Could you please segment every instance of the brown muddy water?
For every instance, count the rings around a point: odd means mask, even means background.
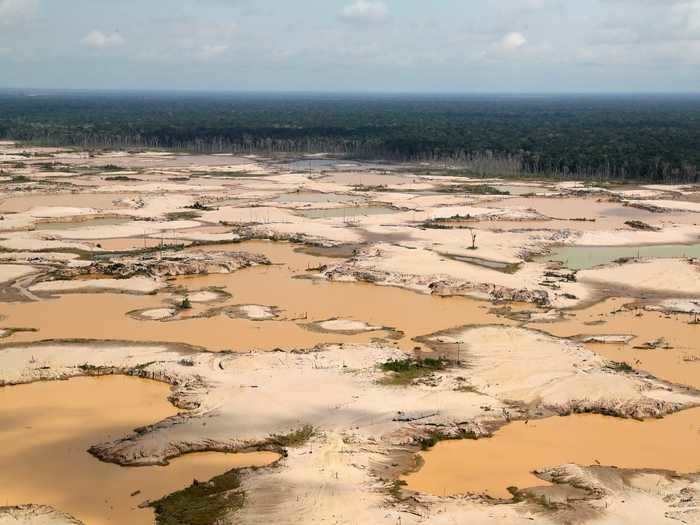
[[[361,283],[336,283],[292,278],[305,275],[307,268],[336,263],[337,259],[319,257],[296,252],[293,244],[265,242],[248,242],[239,244],[210,246],[209,251],[241,250],[266,254],[275,265],[267,267],[255,267],[229,274],[176,278],[169,283],[192,291],[214,286],[222,287],[234,297],[225,304],[253,304],[275,306],[282,309],[282,320],[258,322],[219,316],[165,322],[136,320],[126,315],[130,311],[163,307],[168,294],[141,296],[118,294],[72,294],[30,303],[0,304],[0,314],[6,317],[3,322],[6,326],[36,328],[38,332],[16,333],[10,340],[14,342],[61,338],[79,338],[174,342],[182,342],[215,350],[268,350],[276,348],[305,348],[328,342],[367,342],[378,336],[377,332],[352,335],[316,332],[303,328],[301,324],[337,317],[363,321],[376,326],[393,327],[406,333],[398,343],[402,349],[411,350],[417,345],[410,338],[465,324],[488,324],[503,321],[489,312],[490,304],[463,298],[438,298],[397,288],[382,287]],[[195,313],[205,310],[200,305]]]
[[[587,414],[525,422],[513,422],[495,433],[494,437],[475,440],[443,441],[428,451],[420,454],[423,464],[418,471],[405,477],[408,489],[442,496],[466,493],[483,494],[496,498],[511,498],[507,488],[512,485],[521,489],[549,484],[532,474],[534,470],[570,463],[585,465],[597,464],[627,468],[669,469],[681,473],[700,472],[700,409],[692,409],[656,420],[638,421]]]
[[[0,198],[0,212],[5,213],[13,212],[14,213],[24,212],[37,207],[71,207],[90,208],[107,210],[123,208],[128,206],[119,203],[124,199],[128,199],[130,195],[125,193],[118,193],[114,194],[106,193],[96,193],[92,194],[88,193],[55,193],[53,194],[32,194],[20,196],[14,196],[6,198]]]
[[[533,209],[552,221],[523,221],[519,222],[503,221],[497,221],[492,224],[482,223],[487,229],[500,228],[506,229],[517,228],[543,227],[560,229],[569,228],[577,230],[595,231],[622,228],[626,228],[625,222],[633,219],[657,223],[658,215],[648,211],[614,202],[607,201],[598,197],[571,197],[567,198],[553,197],[516,197],[501,201],[487,207],[504,207],[516,209]],[[673,214],[675,222],[679,214]],[[669,218],[672,214],[666,214],[664,218]],[[575,219],[586,219],[585,223]]]
[[[48,505],[70,514],[89,525],[126,524],[135,525],[150,525],[155,521],[152,510],[137,508],[143,501],[157,499],[190,485],[193,479],[206,480],[235,468],[267,465],[279,458],[273,453],[230,454],[212,453],[190,454],[174,460],[167,467],[124,467],[99,461],[86,451],[90,446],[128,435],[134,428],[156,422],[178,412],[167,400],[169,386],[157,382],[122,376],[83,378],[0,388],[0,506],[31,503]]]
[[[635,302],[631,299],[611,298],[583,310],[567,312],[567,319],[554,323],[530,323],[527,327],[535,328],[559,337],[569,337],[581,335],[635,335],[634,339],[627,344],[586,344],[587,348],[612,361],[625,362],[633,367],[670,382],[689,386],[700,389],[700,325],[688,323],[694,317],[688,314],[666,314],[635,309],[627,311],[619,308],[625,304]],[[646,350],[633,348],[663,337],[671,348],[664,349]]]
[[[101,217],[82,220],[66,221],[48,221],[35,224],[35,229],[39,231],[62,231],[83,228],[103,226],[115,226],[125,224],[130,222],[134,219],[129,218]]]
[[[615,217],[626,220],[633,218],[653,217],[652,213],[647,211],[625,206],[621,204],[604,200],[599,197],[572,197],[566,198],[556,197],[552,198],[542,197],[519,198],[507,200],[507,207],[513,208],[533,209],[549,218],[564,220],[577,218],[600,219],[607,217]]]

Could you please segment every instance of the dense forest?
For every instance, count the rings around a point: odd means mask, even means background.
[[[142,93],[27,91],[0,91],[0,137],[47,145],[121,148],[152,147],[204,152],[275,153],[306,153],[325,152],[365,159],[444,162],[482,174],[571,176],[623,180],[699,182],[700,159],[700,96],[549,96],[305,95]]]

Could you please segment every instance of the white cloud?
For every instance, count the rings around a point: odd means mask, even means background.
[[[500,44],[501,49],[505,51],[513,51],[519,49],[527,43],[527,40],[523,34],[519,32],[512,32],[507,34],[501,39]]]
[[[352,3],[344,7],[339,16],[340,20],[347,22],[363,24],[377,22],[386,18],[389,12],[387,7],[382,1],[370,0],[356,0]]]
[[[476,52],[473,56],[476,60],[496,61],[511,60],[516,53],[520,56],[521,50],[527,43],[526,37],[520,32],[511,32],[504,35],[499,39],[492,41],[490,45],[482,51]],[[541,51],[535,54],[541,54]]]
[[[118,33],[107,33],[97,30],[92,30],[81,41],[82,45],[90,48],[99,49],[118,46],[124,43],[123,37]]]
[[[514,31],[513,33],[509,33],[501,39],[501,48],[505,51],[514,51],[524,46],[527,42],[527,38],[521,33]]]

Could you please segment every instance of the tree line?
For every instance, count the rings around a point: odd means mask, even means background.
[[[530,175],[630,181],[669,182],[699,182],[700,155],[700,98],[691,96],[508,97],[269,95],[50,92],[41,97],[19,92],[0,93],[0,137],[45,145],[91,148],[162,148],[200,153],[278,154],[329,153],[359,159],[437,162],[488,175]]]

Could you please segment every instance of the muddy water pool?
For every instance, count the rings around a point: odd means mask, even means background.
[[[90,446],[126,436],[136,427],[156,422],[178,412],[168,401],[169,386],[152,381],[122,376],[110,376],[98,378],[81,378],[0,388],[0,505],[16,505],[30,503],[48,505],[67,513],[90,525],[122,524],[149,525],[155,521],[152,510],[138,507],[142,502],[156,499],[191,485],[193,479],[206,480],[235,468],[267,465],[279,457],[272,453],[231,454],[211,453],[190,454],[173,460],[168,467],[125,467],[101,462],[86,451]]]
[[[319,203],[348,203],[361,201],[363,199],[348,195],[333,193],[306,192],[300,191],[299,192],[284,194],[277,197],[274,200],[281,203],[296,203],[300,202]]]
[[[394,208],[383,206],[352,206],[326,209],[314,209],[298,210],[297,213],[302,216],[311,219],[339,218],[340,217],[356,217],[393,214],[401,211]]]
[[[602,246],[588,247],[584,246],[568,247],[561,247],[554,249],[552,253],[536,259],[539,262],[561,262],[564,266],[573,270],[583,270],[610,263],[620,259],[635,258],[664,258],[687,257],[700,257],[700,244],[668,244],[662,245],[616,246]]]
[[[474,440],[444,441],[420,455],[423,463],[418,471],[405,477],[409,489],[442,496],[464,493],[486,494],[495,498],[510,498],[508,487],[513,486],[521,489],[549,484],[532,474],[534,470],[570,463],[585,465],[599,464],[628,468],[668,469],[683,473],[700,471],[700,409],[692,409],[656,420],[639,421],[587,414],[510,423],[489,438]]]
[[[458,297],[440,298],[400,289],[361,283],[337,283],[300,278],[306,275],[306,269],[323,264],[333,264],[338,260],[295,252],[295,246],[287,243],[250,242],[237,244],[210,246],[210,250],[240,250],[266,254],[274,264],[270,266],[255,267],[229,274],[183,277],[170,280],[171,285],[192,291],[210,287],[221,287],[234,296],[226,304],[253,304],[275,306],[282,310],[281,320],[259,322],[229,318],[223,315],[166,322],[136,320],[126,314],[132,310],[163,308],[165,300],[171,297],[165,294],[142,296],[119,294],[69,294],[32,303],[0,304],[0,315],[5,315],[4,326],[36,328],[39,332],[21,332],[12,336],[12,341],[26,341],[57,338],[81,338],[176,342],[182,342],[215,350],[238,350],[311,347],[324,342],[367,342],[380,335],[375,332],[353,335],[314,332],[303,328],[301,324],[337,317],[363,321],[375,326],[393,327],[406,333],[397,343],[408,352],[418,345],[411,338],[460,325],[499,322],[499,318],[489,312],[489,304]]]
[[[17,213],[27,211],[33,208],[42,207],[69,207],[90,208],[108,210],[128,207],[124,204],[119,202],[133,195],[122,193],[97,193],[93,194],[87,193],[65,193],[57,194],[53,194],[42,194],[15,196],[4,198],[0,198],[0,212],[5,213]]]
[[[94,218],[83,221],[47,222],[39,223],[35,226],[37,230],[46,231],[60,231],[69,230],[77,228],[82,228],[104,226],[117,226],[131,222],[134,219],[128,218]]]
[[[640,309],[620,309],[624,304],[633,303],[633,299],[613,298],[601,302],[585,309],[568,312],[564,320],[553,323],[529,323],[528,327],[538,329],[559,337],[568,337],[584,335],[631,335],[636,336],[627,344],[608,344],[590,343],[585,345],[593,351],[612,361],[625,362],[633,367],[670,382],[700,388],[700,325],[690,323],[692,316],[685,314],[666,314],[659,312],[651,312]],[[633,348],[663,337],[670,348],[651,350]]]

